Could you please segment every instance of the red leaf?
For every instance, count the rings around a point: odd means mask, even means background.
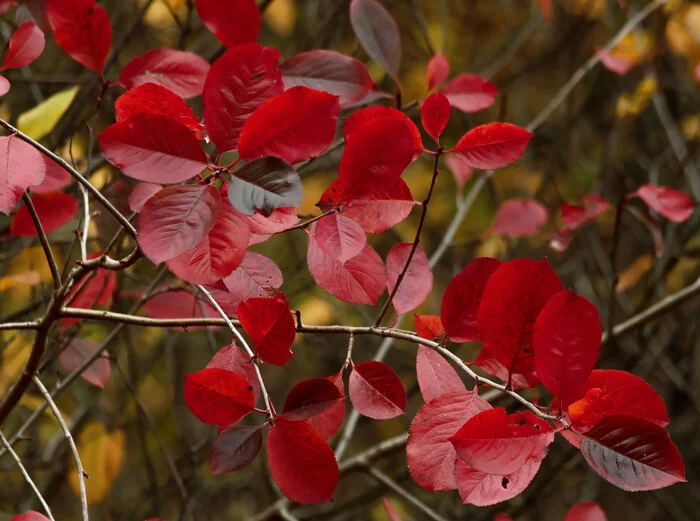
[[[25,67],[34,61],[43,52],[45,44],[45,39],[44,34],[38,26],[33,22],[26,22],[18,27],[12,35],[9,42],[7,51],[0,70]]]
[[[67,299],[71,307],[83,309],[90,309],[96,306],[106,306],[112,298],[116,290],[117,284],[116,272],[103,268],[99,268],[95,271],[93,276],[89,275],[85,277],[90,277],[84,285],[80,281],[74,285]],[[63,326],[67,326],[79,322],[79,318],[64,318],[60,320]],[[89,259],[98,258],[100,254],[93,254],[88,256]]]
[[[352,220],[336,212],[317,221],[310,233],[318,246],[323,249],[325,253],[342,263],[356,256],[361,253],[367,243],[366,237],[363,230]]]
[[[427,67],[427,74],[428,90],[431,91],[442,83],[449,76],[450,70],[450,64],[442,52],[438,51],[430,60]]]
[[[454,176],[458,191],[462,192],[464,186],[471,178],[473,174],[472,168],[466,164],[459,158],[453,155],[448,155],[445,160],[448,168]]]
[[[399,67],[401,59],[401,44],[400,35],[396,23],[389,12],[376,0],[352,0],[350,7],[350,19],[353,30],[366,53],[392,77],[398,85],[398,79]]]
[[[494,169],[501,168],[519,159],[533,135],[525,129],[509,123],[490,123],[476,127],[464,134],[452,150],[458,157],[470,167],[478,169]]]
[[[69,195],[62,192],[51,192],[32,195],[32,201],[44,231],[48,234],[60,228],[74,219],[78,211],[79,205],[78,201]],[[28,209],[24,204],[15,214],[10,224],[10,235],[15,236],[34,236],[38,234]]]
[[[356,304],[365,304],[374,305],[386,287],[386,271],[381,259],[374,249],[367,243],[362,252],[351,259],[341,262],[326,253],[317,243],[313,237],[309,236],[307,259],[310,272],[317,284],[341,301]]]
[[[163,188],[162,185],[145,182],[139,182],[133,189],[129,196],[128,200],[130,209],[134,212],[140,212],[146,202]]]
[[[536,318],[550,297],[562,289],[560,280],[546,260],[536,261],[529,259],[515,259],[499,267],[489,279],[484,290],[477,317],[478,331],[485,349],[508,370],[509,374],[514,373],[526,374],[534,371],[534,362],[532,340],[532,331]]]
[[[29,511],[23,514],[16,515],[11,518],[11,521],[49,521],[49,518],[38,512],[34,511]]]
[[[561,207],[561,211],[562,217],[566,224],[566,227],[570,229],[576,229],[584,224],[595,220],[606,211],[611,208],[610,203],[603,197],[592,194],[583,197],[583,204],[579,206],[566,203]]]
[[[119,84],[125,88],[130,89],[146,83],[155,83],[167,88],[184,98],[190,98],[201,95],[204,89],[205,79],[210,69],[209,63],[201,57],[193,53],[189,52],[170,49],[153,49],[131,60],[122,70],[119,77]]]
[[[198,118],[190,106],[179,96],[172,91],[160,85],[153,83],[146,83],[129,90],[118,98],[115,103],[115,110],[117,122],[124,121],[136,114],[153,113],[167,116],[185,125],[199,138],[203,134],[204,128],[200,123]]]
[[[511,499],[524,491],[530,483],[539,469],[542,460],[531,460],[515,472],[504,476],[484,473],[471,468],[467,463],[458,458],[455,475],[462,504],[471,504],[477,506],[490,506]]]
[[[210,137],[220,152],[237,149],[241,131],[246,120],[263,102],[282,93],[283,89],[282,77],[277,65],[280,55],[276,49],[263,47],[254,43],[246,43],[231,49],[214,62],[207,76],[203,91],[204,119]]]
[[[390,419],[405,413],[406,401],[406,393],[401,381],[394,371],[384,363],[376,361],[368,361],[353,366],[349,381],[349,394],[351,402],[357,411],[364,415],[374,419]]]
[[[342,107],[360,101],[374,88],[374,84],[365,66],[359,60],[334,51],[326,50],[314,50],[295,55],[282,63],[280,67],[285,89],[289,89],[298,86],[306,86],[315,90],[324,91],[339,97],[339,102]]]
[[[11,87],[10,83],[5,77],[0,75],[0,97],[4,96],[6,94],[10,91]]]
[[[631,69],[635,67],[636,63],[623,57],[614,55],[609,51],[604,48],[597,52],[601,62],[606,69],[621,76],[627,74]]]
[[[284,418],[277,418],[271,427],[267,440],[268,460],[272,477],[282,493],[291,500],[303,504],[312,504],[331,501],[339,479],[339,468],[333,452],[321,435],[305,422],[291,421]]]
[[[499,208],[489,231],[490,234],[498,235],[499,234],[515,238],[535,234],[547,221],[547,212],[546,208],[536,201],[532,200],[511,199],[503,203]]]
[[[601,343],[602,329],[598,312],[594,305],[583,297],[576,295],[570,290],[565,290],[552,296],[540,313],[533,327],[533,346],[537,375],[547,389],[555,395],[566,398],[583,383],[592,371],[597,359]]]
[[[296,330],[295,324],[286,299],[282,293],[278,293],[274,298],[254,298],[245,300],[239,304],[237,312],[241,324],[250,337],[257,353],[263,361],[276,365],[284,366],[292,356],[291,347],[294,341]]]
[[[252,411],[254,407],[254,397],[253,388],[244,377],[236,373],[222,369],[214,368],[209,368],[185,375],[184,400],[191,412],[199,419],[205,423],[222,427],[230,425],[236,422]]]
[[[466,113],[472,113],[480,111],[492,105],[498,92],[495,86],[490,82],[474,74],[461,74],[449,82],[441,92],[445,95],[452,106]]]
[[[205,368],[215,368],[224,369],[239,374],[244,377],[253,388],[255,403],[258,399],[260,394],[260,386],[255,368],[254,363],[248,355],[234,343],[222,348],[215,354]]]
[[[397,120],[404,123],[406,127],[410,130],[412,142],[411,147],[415,156],[419,155],[423,150],[420,132],[413,122],[405,113],[393,107],[385,106],[371,106],[355,111],[343,121],[343,136],[346,141],[350,141],[351,137],[357,134],[357,131],[366,126],[365,130],[374,126],[381,125],[383,120]]]
[[[427,297],[432,289],[433,275],[429,260],[422,249],[418,246],[400,285],[392,301],[397,314],[404,314],[418,307]],[[387,281],[388,292],[392,292],[405,265],[412,247],[412,243],[400,243],[393,247],[388,254],[386,259]]]
[[[477,341],[479,337],[477,324],[477,316],[483,293],[490,276],[503,264],[499,259],[483,257],[475,259],[465,266],[460,273],[455,276],[449,284],[444,294],[441,307],[441,319],[447,338],[457,343]]]
[[[257,212],[247,217],[250,230],[249,245],[257,244],[266,241],[270,236],[288,229],[300,222],[294,207],[278,207],[267,217],[261,213]]]
[[[553,15],[553,0],[537,0],[537,5],[538,9],[544,18],[548,21],[552,19]]]
[[[466,461],[473,469],[490,474],[506,475],[515,472],[531,460],[540,458],[554,439],[553,428],[544,420],[539,418],[529,411],[519,411],[509,416],[504,408],[497,408],[479,413],[465,423],[450,439],[459,457]]]
[[[260,254],[252,252],[247,252],[238,268],[222,280],[236,304],[251,298],[257,298],[270,297],[278,291],[283,282],[282,273],[274,262]]]
[[[441,338],[444,334],[444,330],[439,316],[418,315],[414,313],[414,328],[418,336],[433,341]]]
[[[308,419],[307,422],[326,439],[329,439],[337,433],[342,425],[345,415],[346,407],[345,398],[345,390],[341,372],[328,378],[337,388],[343,399],[338,401],[328,409],[323,412]]]
[[[588,463],[600,476],[618,487],[628,491],[653,490],[666,487],[678,482],[686,482],[681,455],[664,428],[635,416],[622,414],[603,419],[594,429],[586,434],[581,444],[581,452]]]
[[[65,348],[61,350],[59,357],[59,363],[64,370],[71,373],[77,369],[89,358],[100,349],[100,344],[92,340],[81,338],[76,338],[69,343]],[[110,362],[105,357],[100,357],[90,364],[80,375],[85,381],[103,389],[111,374]]]
[[[223,200],[219,212],[213,227],[194,248],[166,261],[169,270],[180,278],[193,284],[211,284],[231,274],[242,262],[248,246],[249,227],[246,218]]]
[[[653,185],[643,185],[634,194],[641,198],[649,207],[667,219],[676,222],[683,222],[690,218],[693,212],[693,202],[690,196],[682,191],[670,188]]]
[[[13,2],[13,0],[0,0],[0,15],[7,13],[12,6]]]
[[[173,291],[167,291],[159,293],[147,300],[144,306],[146,313],[153,318],[169,319],[192,318],[207,318],[220,317],[217,311],[206,302],[199,300],[191,293],[185,290],[177,290]],[[197,326],[192,326],[187,329],[192,330],[201,328]],[[204,315],[201,313],[204,309]]]
[[[262,444],[262,426],[234,426],[219,433],[212,444],[209,457],[209,464],[212,475],[220,475],[238,470],[245,467],[253,461],[259,452]]]
[[[447,393],[461,391],[465,391],[465,387],[463,382],[454,369],[438,352],[420,344],[418,348],[416,367],[417,377],[422,396],[426,403],[430,402]]]
[[[196,247],[215,225],[221,204],[219,192],[209,185],[166,186],[144,204],[140,216],[139,245],[146,256],[156,264],[176,257]]]
[[[43,181],[40,184],[31,186],[29,190],[33,193],[44,193],[58,191],[69,185],[72,180],[71,174],[61,166],[46,156],[45,159],[46,174]]]
[[[564,521],[607,521],[606,515],[600,506],[593,502],[581,502],[575,505],[570,509],[565,518]]]
[[[89,69],[102,74],[107,56],[111,46],[112,30],[107,12],[93,0],[46,0],[46,14],[57,43],[69,56]]]
[[[269,99],[257,108],[244,123],[239,139],[238,147],[241,158],[248,161],[266,156],[276,156],[290,163],[294,163],[318,155],[327,149],[334,137],[337,117],[340,109],[337,97],[327,93],[313,90],[306,87],[294,87],[273,98]]]
[[[34,147],[14,136],[0,136],[0,211],[8,216],[18,202],[25,190],[32,185],[38,185],[44,180],[46,173],[46,164],[42,156]]]
[[[201,172],[207,165],[206,155],[198,140],[186,125],[165,115],[150,113],[134,114],[127,120],[110,125],[99,137],[100,145],[107,160],[127,175],[137,180],[165,184],[175,184],[189,179]]]
[[[303,381],[293,387],[288,394],[285,400],[283,411],[283,415],[290,420],[305,420],[323,413],[336,405],[339,401],[343,399],[343,394],[338,388],[336,384],[327,378],[315,378]]]
[[[455,477],[455,467],[457,460],[457,454],[449,438],[468,420],[476,414],[490,409],[491,405],[485,401],[474,391],[461,390],[444,394],[433,400],[421,408],[411,423],[406,447],[408,468],[412,478],[421,487],[432,492],[457,488]]]
[[[437,142],[440,136],[448,123],[451,110],[449,101],[442,93],[436,92],[428,97],[423,103],[421,110],[421,121],[424,128],[429,135]]]
[[[200,18],[204,26],[208,28],[225,46],[232,47],[244,43],[257,41],[260,30],[261,20],[261,15],[254,0],[196,0],[195,5]]]
[[[494,521],[513,521],[513,519],[507,514],[503,513],[499,513],[494,517]]]
[[[508,382],[509,377],[512,390],[529,389],[538,385],[539,380],[535,371],[528,372],[524,374],[514,373],[509,373],[507,368],[505,367],[487,351],[482,349],[473,363],[489,374],[494,376],[504,382]]]
[[[387,499],[383,497],[382,500],[383,504],[388,516],[389,516],[390,521],[401,521],[400,517],[396,511]]]

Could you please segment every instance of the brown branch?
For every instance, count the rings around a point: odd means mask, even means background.
[[[59,270],[44,229],[40,221],[38,214],[28,193],[24,191],[22,198],[30,214],[32,220],[37,231],[39,240],[47,261],[53,281],[54,289],[57,290],[61,287],[61,278]]]

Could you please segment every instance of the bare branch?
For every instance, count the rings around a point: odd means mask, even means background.
[[[38,214],[28,193],[26,192],[21,196],[30,214],[32,220],[37,231],[38,237],[48,263],[53,281],[54,289],[59,289],[61,285],[61,278],[59,270],[44,229],[40,221]]]

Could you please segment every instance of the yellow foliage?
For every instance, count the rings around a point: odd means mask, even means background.
[[[18,286],[32,286],[40,283],[40,275],[35,271],[27,271],[29,272],[0,277],[0,291],[4,291]]]
[[[23,276],[38,277],[37,283],[52,281],[51,272],[45,257],[41,246],[37,245],[22,249],[11,261],[8,268],[7,275],[21,278]],[[61,265],[63,261],[60,251],[57,249],[51,248],[57,263]]]
[[[666,38],[669,46],[674,53],[681,55],[698,57],[700,54],[700,5],[696,4],[689,4],[683,6],[677,10],[669,20],[665,28]]]
[[[85,480],[87,492],[87,499],[89,504],[95,504],[101,502],[110,490],[121,469],[124,460],[125,442],[124,431],[116,430],[112,432],[107,432],[105,425],[96,421],[87,425],[80,434],[77,442],[77,446],[85,472],[91,477]],[[79,482],[76,468],[72,455],[68,455],[72,470],[68,475],[69,486],[78,497],[80,493]]]
[[[636,116],[646,107],[657,88],[657,83],[655,79],[647,77],[640,82],[633,93],[623,94],[618,98],[616,109],[616,116],[621,119],[630,116]]]
[[[685,117],[681,122],[681,130],[685,138],[689,140],[696,140],[700,138],[700,114],[695,114]]]
[[[592,20],[600,18],[605,10],[606,4],[606,0],[565,0],[564,5],[567,10],[575,15],[585,17]]]
[[[492,177],[494,184],[501,194],[507,195],[510,194],[521,196],[526,195],[534,196],[538,191],[543,181],[542,173],[529,171],[516,164],[517,165],[511,165],[498,171],[498,173]]]
[[[18,129],[33,138],[38,140],[45,136],[52,130],[73,100],[79,89],[77,86],[59,92],[51,96],[36,106],[18,116],[17,125]]]
[[[296,6],[293,0],[274,0],[268,7],[264,15],[265,20],[273,32],[281,36],[289,36],[293,31],[295,24],[297,13]]]
[[[638,258],[619,275],[616,287],[616,292],[624,292],[634,287],[644,275],[652,269],[655,260],[651,254],[644,254]]]
[[[0,345],[5,346],[2,350],[2,362],[0,365],[0,396],[4,396],[19,376],[31,352],[31,344],[22,334],[18,333],[13,335],[11,332],[5,332],[0,338]]]
[[[484,238],[482,242],[479,246],[476,251],[475,257],[493,257],[497,258],[502,257],[507,253],[509,247],[504,236],[489,236]]]
[[[609,53],[614,57],[626,61],[634,65],[638,64],[642,61],[650,57],[654,44],[654,39],[650,32],[640,29],[627,34]]]
[[[302,322],[306,324],[321,325],[333,323],[335,316],[334,310],[328,299],[311,296],[303,300],[297,307],[298,310],[301,314]]]

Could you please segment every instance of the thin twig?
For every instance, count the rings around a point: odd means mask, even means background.
[[[59,289],[61,285],[61,276],[54,256],[44,229],[40,221],[38,214],[28,193],[23,193],[22,198],[30,214],[32,220],[37,231],[40,243],[44,252],[52,276],[54,289]]]

